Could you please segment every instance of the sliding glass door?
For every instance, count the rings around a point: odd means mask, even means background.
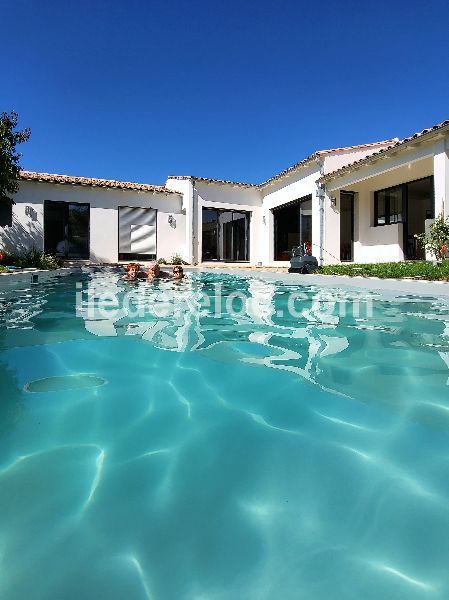
[[[249,213],[218,209],[203,208],[202,213],[202,261],[209,261],[217,260],[226,261],[249,261],[249,226],[250,218]]]
[[[274,218],[274,259],[281,261],[290,261],[292,248],[308,243],[312,244],[312,197],[309,195],[284,205],[277,207],[272,210]]]
[[[216,210],[203,208],[202,215],[202,261],[218,260],[219,253],[218,238],[218,211]]]
[[[426,219],[434,219],[434,185],[433,176],[410,182],[406,184],[406,212],[407,216],[404,233],[405,258],[413,260],[425,260],[425,251],[421,244],[417,243],[416,235],[425,233],[425,227]]]
[[[89,253],[90,204],[86,203],[71,203],[60,201],[44,201],[44,246],[45,252],[65,258],[70,258],[89,259]]]

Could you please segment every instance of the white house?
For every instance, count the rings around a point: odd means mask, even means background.
[[[186,226],[182,195],[164,187],[143,184],[30,172],[25,171],[10,215],[3,214],[1,223],[10,222],[0,227],[0,244],[12,252],[31,246],[74,259],[88,259],[100,263],[132,260],[144,257],[169,256],[175,251],[184,252]]]
[[[338,249],[342,239],[347,239],[345,212],[352,214],[352,232],[353,258],[355,262],[378,262],[424,259],[424,252],[416,243],[415,234],[424,232],[439,214],[449,215],[449,121],[444,121],[378,151],[362,159],[325,174],[318,180],[325,188],[326,194],[325,203],[327,207],[324,244],[328,256],[338,256]]]
[[[261,184],[252,184],[189,176],[169,176],[164,186],[22,171],[22,181],[11,210],[4,206],[0,212],[0,244],[12,251],[33,245],[68,258],[87,259],[97,262],[116,262],[120,260],[167,258],[179,253],[188,263],[206,263],[212,261],[246,262],[264,265],[287,265],[291,248],[309,241],[321,264],[345,261],[376,262],[425,258],[416,242],[415,234],[423,232],[437,214],[448,214],[449,182],[449,120],[402,140],[394,139],[355,146],[318,151]]]

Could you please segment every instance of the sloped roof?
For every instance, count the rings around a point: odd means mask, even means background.
[[[170,175],[167,179],[182,180],[190,180],[209,183],[226,184],[235,186],[239,187],[252,188],[257,188],[258,184],[245,183],[219,179],[202,177],[198,177],[190,175],[184,176],[180,176]]]
[[[172,190],[170,190],[164,186],[155,185],[104,179],[65,175],[35,172],[29,171],[21,171],[20,176],[21,180],[68,185],[73,185],[97,187],[112,189],[128,190],[135,191],[170,194],[177,194]]]
[[[396,138],[392,139],[358,145],[327,149],[317,151],[265,181],[259,184],[237,182],[235,181],[193,176],[192,175],[182,176],[171,175],[167,179],[184,180],[191,180],[209,183],[225,184],[239,187],[252,188],[256,188],[260,189],[273,182],[294,171],[300,167],[304,166],[321,157],[332,153],[348,151],[374,147],[383,144],[393,144],[399,140]]]
[[[321,182],[326,182],[347,172],[376,160],[381,156],[385,155],[393,149],[404,147],[411,144],[416,140],[420,138],[426,138],[447,128],[449,131],[449,120],[445,120],[431,127],[415,133],[410,136],[396,142],[363,158],[353,162],[323,176],[318,180]]]
[[[322,157],[336,152],[340,152],[370,148],[383,144],[388,144],[390,145],[398,141],[396,137],[393,139],[387,140],[351,146],[322,150],[317,151],[298,162],[262,183],[258,185],[261,188],[293,172],[299,168],[308,164]]]

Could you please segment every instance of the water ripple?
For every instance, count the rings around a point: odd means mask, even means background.
[[[449,582],[446,559],[449,554],[449,435],[448,368],[449,304],[437,298],[399,297],[340,290],[323,290],[313,284],[304,287],[221,275],[191,276],[170,297],[171,283],[125,285],[116,273],[99,272],[19,290],[0,291],[0,457],[0,549],[3,572],[0,595],[7,600],[68,598],[236,600],[359,598],[382,600],[392,598],[448,598]],[[132,286],[131,305],[145,314],[132,315],[123,308],[114,316],[96,314],[106,303],[101,292],[114,293],[120,300]],[[224,302],[235,290],[248,296],[248,314],[230,314]],[[85,373],[109,385],[69,387],[67,379]],[[294,318],[286,311],[290,292],[301,292],[301,316]],[[174,309],[167,317],[144,312],[146,301]],[[351,314],[352,303],[372,301],[373,314]],[[75,282],[84,284],[78,317],[74,311]],[[40,380],[39,394],[23,393],[27,382]],[[200,303],[203,294],[211,301],[209,307]]]

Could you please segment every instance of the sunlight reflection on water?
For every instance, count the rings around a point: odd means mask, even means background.
[[[409,296],[388,299],[371,292],[372,314],[349,311],[353,301],[366,302],[361,292],[292,286],[254,279],[212,275],[193,276],[180,285],[142,283],[133,287],[126,307],[122,298],[131,290],[112,271],[38,284],[31,289],[0,290],[0,529],[0,549],[4,574],[0,581],[1,598],[121,598],[296,599],[342,598],[448,598],[449,588],[446,559],[449,554],[449,397],[449,305],[441,299]],[[236,314],[226,310],[226,298],[238,292],[246,296],[247,311]],[[289,293],[302,294],[299,318],[287,313]],[[149,311],[133,315],[129,307],[146,308],[149,304],[171,308],[163,317]],[[117,297],[119,310],[105,315],[105,294]]]

